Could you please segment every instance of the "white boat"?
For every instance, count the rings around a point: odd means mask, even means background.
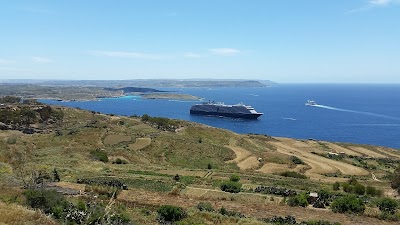
[[[307,106],[314,106],[318,104],[313,100],[306,100],[308,101],[304,104]]]

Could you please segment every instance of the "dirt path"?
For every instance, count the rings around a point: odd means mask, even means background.
[[[236,163],[238,167],[242,170],[251,169],[259,167],[260,163],[256,157],[249,151],[243,148],[235,146],[236,144],[236,140],[232,139],[231,138],[229,145],[224,146],[229,148],[235,153],[236,157],[236,158],[232,160],[226,161],[226,163]]]

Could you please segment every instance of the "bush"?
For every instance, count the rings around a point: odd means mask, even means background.
[[[157,210],[158,215],[161,221],[173,222],[181,220],[186,217],[187,217],[187,215],[183,208],[175,206],[169,205],[161,205]]]
[[[25,198],[26,196],[26,203],[31,207],[37,209],[41,209],[44,213],[49,214],[53,214],[54,217],[58,219],[62,216],[62,212],[68,207],[68,203],[65,199],[63,195],[59,193],[54,190],[47,190],[41,189],[39,190],[28,190],[24,192]]]
[[[94,159],[107,163],[108,161],[108,157],[106,152],[99,150],[93,150],[95,151],[91,151],[91,155]]]
[[[349,183],[342,183],[343,191],[348,192],[346,193],[351,193],[353,189],[353,185],[352,187]]]
[[[288,205],[294,207],[292,206],[296,206],[307,207],[309,204],[307,200],[307,193],[302,193],[298,195],[293,197],[290,197],[288,201]]]
[[[230,181],[237,182],[240,180],[240,176],[236,174],[234,174],[230,176]]]
[[[338,191],[340,188],[340,183],[339,182],[335,182],[333,185],[333,190]]]
[[[382,212],[391,213],[389,214],[394,214],[396,210],[397,209],[399,204],[398,203],[395,199],[388,198],[384,198],[379,200],[377,205]]]
[[[354,195],[345,195],[347,196],[340,197],[334,200],[331,205],[331,208],[333,212],[344,213],[360,213],[364,212],[365,208],[365,206],[362,200],[358,198]]]
[[[228,181],[226,181],[222,183],[220,187],[221,190],[226,192],[235,193],[239,193],[241,190],[242,184],[238,182]]]
[[[304,164],[304,163],[301,159],[296,156],[293,156],[290,158],[293,163],[296,164]]]
[[[382,194],[382,190],[376,189],[376,188],[371,186],[367,186],[366,189],[366,194],[370,196],[381,196]]]
[[[244,218],[245,216],[239,212],[235,211],[231,211],[227,210],[223,207],[221,207],[221,209],[219,211],[221,215],[230,216],[235,217]]]
[[[331,222],[323,220],[320,220],[316,221],[307,221],[302,223],[302,224],[307,225],[341,225],[340,223],[336,222]]]
[[[123,160],[119,158],[118,158],[112,163],[115,164],[127,164],[127,161]]]
[[[211,204],[212,203],[206,202],[200,202],[199,204],[198,202],[197,208],[201,211],[213,212],[215,211]]]
[[[365,186],[358,183],[357,183],[353,186],[353,190],[352,190],[354,194],[360,195],[364,195],[365,193]]]
[[[400,195],[400,166],[398,166],[394,172],[392,178],[391,183],[391,187],[396,190]]]
[[[279,174],[280,175],[285,177],[289,177],[303,179],[307,179],[307,176],[304,175],[293,171],[286,171]]]

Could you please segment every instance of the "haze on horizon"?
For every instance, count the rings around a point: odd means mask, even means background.
[[[284,83],[400,83],[400,0],[341,0],[331,1],[309,0],[283,0],[279,1],[265,0],[246,1],[242,0],[232,1],[228,0],[182,1],[143,0],[99,1],[95,0],[81,1],[76,0],[44,1],[15,0],[11,1],[2,1],[0,9],[0,25],[2,29],[0,37],[0,79],[43,79],[88,80],[161,79],[187,79],[196,78],[269,80]]]

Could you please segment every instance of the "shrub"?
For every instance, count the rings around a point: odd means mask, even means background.
[[[342,183],[343,191],[348,192],[346,193],[351,193],[353,189],[353,185],[352,187],[349,183]]]
[[[391,187],[396,190],[400,195],[400,166],[398,166],[394,172],[392,178],[391,183]]]
[[[161,205],[157,210],[158,215],[161,221],[173,222],[181,220],[186,217],[187,217],[187,215],[183,208],[175,206],[169,205]]]
[[[118,158],[112,163],[115,164],[127,164],[127,161],[123,160],[119,158]]]
[[[106,152],[102,151],[97,149],[98,150],[91,151],[91,155],[94,159],[107,163],[108,161],[108,157]]]
[[[208,169],[212,169],[212,164],[210,163],[209,162],[207,167]]]
[[[371,186],[367,186],[366,189],[366,194],[372,196],[381,196],[382,194],[382,190],[376,189],[376,188]]]
[[[296,156],[293,156],[290,158],[293,163],[296,164],[304,164],[304,163],[301,159]]]
[[[338,191],[340,188],[340,183],[339,182],[335,182],[333,185],[333,190]]]
[[[60,182],[60,176],[57,170],[55,169],[57,168],[54,168],[53,173],[53,181],[58,182]]]
[[[221,215],[236,217],[242,218],[245,217],[244,215],[239,212],[235,211],[230,211],[226,209],[223,207],[221,207],[221,209],[219,211]]]
[[[365,193],[365,186],[361,184],[357,183],[353,186],[353,191],[352,189],[353,193],[354,193],[358,195],[364,195]]]
[[[334,200],[331,205],[331,208],[333,212],[346,213],[360,213],[364,212],[365,208],[365,206],[362,200],[358,198],[354,195],[345,195],[347,196],[340,197]]]
[[[279,174],[280,175],[285,177],[289,177],[303,179],[307,179],[307,176],[304,175],[293,171],[286,171]]]
[[[288,205],[291,206],[298,206],[305,207],[309,205],[308,201],[307,200],[307,193],[302,193],[298,195],[293,197],[290,197],[288,201]]]
[[[389,198],[385,197],[387,198],[380,199],[377,204],[379,208],[382,212],[391,213],[389,214],[394,214],[396,210],[398,207],[398,202],[394,199]]]
[[[24,192],[25,198],[26,196],[26,201],[29,206],[33,208],[40,209],[45,213],[48,214],[53,214],[54,217],[58,219],[62,217],[62,212],[67,208],[68,204],[63,195],[59,193],[54,190],[47,190],[42,189],[38,190],[28,190]]]
[[[302,223],[302,224],[307,225],[341,225],[340,223],[336,222],[331,222],[323,220],[320,220],[316,221],[307,221]]]
[[[237,182],[240,180],[240,176],[236,174],[234,174],[230,176],[230,181]]]
[[[206,202],[200,202],[199,204],[198,202],[197,208],[201,211],[213,212],[215,211],[211,204],[212,203]]]
[[[241,183],[237,182],[230,181],[226,181],[221,184],[220,189],[223,191],[232,193],[236,193],[240,192],[242,185]]]
[[[179,181],[180,180],[180,176],[177,174],[172,178],[176,181]]]

